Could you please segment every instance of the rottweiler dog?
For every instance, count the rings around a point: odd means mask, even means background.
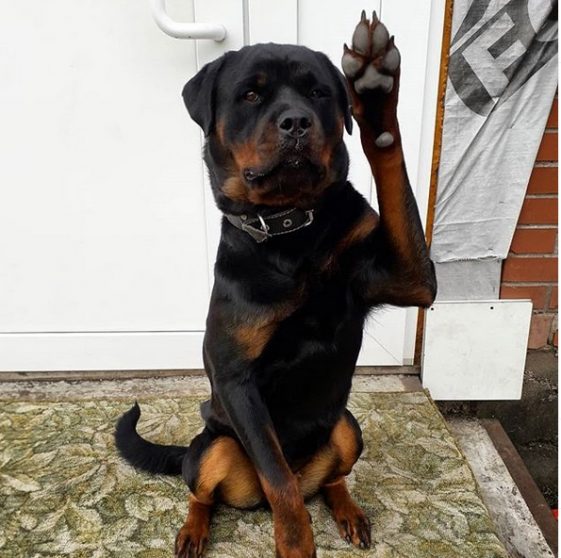
[[[343,76],[324,54],[299,46],[270,44],[249,46],[227,54],[207,65],[187,83],[182,94],[189,113],[206,135],[204,155],[216,204],[224,215],[203,349],[205,368],[212,387],[211,398],[200,406],[205,426],[188,447],[156,445],[143,439],[135,432],[140,413],[138,404],[121,417],[115,434],[119,453],[134,466],[153,473],[182,474],[190,490],[188,516],[175,541],[176,558],[202,557],[208,538],[212,505],[218,501],[243,509],[267,503],[272,511],[277,558],[310,558],[316,555],[310,519],[304,501],[320,491],[344,539],[364,549],[371,545],[370,521],[351,497],[344,482],[362,451],[361,429],[346,406],[361,341],[364,322],[370,310],[382,304],[429,306],[435,298],[436,284],[415,200],[406,173],[396,112],[400,73],[400,54],[388,32],[374,13],[370,21],[363,12],[352,38],[352,48],[345,46],[342,60]],[[380,211],[379,216],[347,180],[348,156],[343,139],[344,130],[351,131],[353,116],[358,125],[363,148],[375,179]]]

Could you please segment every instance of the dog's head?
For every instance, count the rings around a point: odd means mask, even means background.
[[[347,178],[348,157],[343,141],[344,128],[351,132],[352,121],[344,78],[324,54],[299,46],[268,44],[245,47],[235,52],[230,52],[206,66],[187,83],[183,91],[183,97],[190,115],[202,128],[207,139],[205,155],[216,200],[221,209],[245,208],[249,205],[282,206],[290,205],[304,207],[313,205],[329,185]]]

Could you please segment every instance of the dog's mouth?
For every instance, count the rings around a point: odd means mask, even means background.
[[[250,167],[243,170],[243,175],[246,181],[251,185],[258,185],[259,182],[276,174],[287,172],[288,173],[294,172],[299,173],[312,171],[317,168],[316,164],[312,162],[309,158],[301,156],[294,155],[282,159],[271,164],[272,165]]]
[[[258,165],[245,168],[242,172],[245,181],[249,188],[257,188],[272,189],[290,186],[296,188],[305,186],[317,181],[321,181],[325,174],[325,170],[322,163],[317,159],[308,147],[296,144],[282,150],[276,159],[265,165]]]

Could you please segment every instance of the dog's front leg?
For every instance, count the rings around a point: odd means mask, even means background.
[[[434,299],[436,292],[436,283],[433,264],[430,260],[416,203],[406,172],[397,115],[397,108],[400,74],[400,54],[387,30],[374,13],[370,22],[364,13],[354,33],[350,50],[345,44],[342,62],[343,70],[347,78],[352,101],[353,115],[359,125],[362,145],[375,179],[380,212],[379,226],[374,233],[376,248],[376,254],[370,267],[365,266],[363,270],[366,291],[372,303],[388,302],[395,304],[429,306]]]
[[[297,480],[287,463],[273,426],[269,413],[254,382],[250,380],[227,379],[222,378],[215,386],[216,392],[238,437],[255,466],[265,495],[271,507],[273,513],[276,554],[278,558],[314,558],[316,554],[310,520]]]

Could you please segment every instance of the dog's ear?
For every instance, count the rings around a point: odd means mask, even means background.
[[[328,69],[336,86],[337,95],[340,109],[344,117],[344,122],[347,133],[352,134],[353,124],[351,109],[351,102],[347,87],[348,87],[346,79],[342,73],[331,61],[324,53],[318,53],[322,59],[323,62]]]
[[[185,105],[191,117],[202,129],[206,137],[210,134],[214,126],[216,103],[216,86],[218,77],[225,60],[225,55],[216,60],[207,64],[192,78],[187,82],[183,89],[182,94]]]
[[[352,134],[353,124],[350,97],[348,91],[348,83],[342,72],[333,65],[332,66],[337,77],[338,89],[338,93],[341,100],[341,109],[344,115],[344,119],[345,127],[349,135]]]

